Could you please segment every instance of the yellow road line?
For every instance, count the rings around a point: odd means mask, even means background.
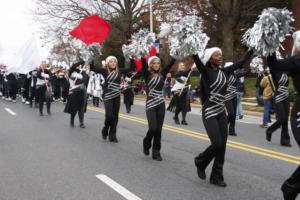
[[[300,165],[300,157],[295,156],[288,154],[283,153],[270,150],[259,147],[254,146],[238,142],[230,140],[228,140],[227,145],[233,148],[261,155],[280,160]],[[189,130],[176,127],[170,125],[164,124],[163,129],[173,132],[192,137],[204,140],[209,141],[209,137],[205,134]],[[131,115],[119,114],[119,117],[128,120],[147,125],[148,123],[146,119],[135,117]],[[88,107],[88,109],[97,112],[105,113],[106,112],[102,109],[98,108]]]

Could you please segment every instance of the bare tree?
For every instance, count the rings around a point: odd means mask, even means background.
[[[184,4],[179,0],[157,0],[155,4],[155,9],[156,19],[160,22],[169,22],[171,23],[178,20],[184,16],[189,15],[196,15],[201,17],[204,21],[205,31],[211,38],[209,45],[212,46],[219,46],[223,49],[224,55],[224,59],[227,61],[232,61],[234,57],[234,52],[240,52],[241,44],[240,40],[242,35],[246,29],[252,26],[257,17],[261,12],[263,8],[272,6],[279,7],[289,7],[291,0],[271,0],[267,1],[261,0],[185,0]]]

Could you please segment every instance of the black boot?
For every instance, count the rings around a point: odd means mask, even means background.
[[[102,137],[105,141],[106,140],[108,135],[108,131],[109,127],[108,126],[104,126],[101,132],[102,132]]]
[[[51,111],[50,110],[51,104],[49,103],[47,103],[47,114],[50,115],[51,115]]]
[[[162,161],[163,160],[161,156],[159,151],[154,149],[152,149],[152,159],[158,161]]]
[[[143,152],[147,157],[150,153],[149,151],[150,147],[148,148],[146,144],[145,139],[143,141]]]
[[[183,125],[187,125],[189,124],[185,121],[187,120],[182,120],[181,123]]]
[[[266,129],[266,140],[270,142],[271,142],[272,132],[268,129]]]
[[[179,120],[177,116],[175,116],[173,117],[175,124],[180,124]]]
[[[43,111],[43,103],[39,103],[39,110],[40,116],[44,116]]]
[[[287,181],[285,182],[284,183],[281,188],[282,192],[283,192],[284,200],[295,200],[298,194],[297,189],[292,185],[290,185]]]
[[[194,160],[195,165],[197,168],[197,174],[200,179],[205,180],[206,178],[206,176],[205,169],[203,169],[197,165],[197,156]]]

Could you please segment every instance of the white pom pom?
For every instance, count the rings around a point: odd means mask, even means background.
[[[263,61],[261,57],[259,56],[255,57],[254,57],[251,62],[250,64],[251,72],[254,73],[259,73],[263,71]]]
[[[154,42],[155,42],[155,38],[154,34],[145,29],[141,29],[141,30],[133,35],[132,34],[131,42],[132,40],[131,44],[127,45],[123,45],[122,50],[124,55],[127,60],[135,57],[142,58],[140,57],[146,58],[149,54]]]
[[[158,34],[158,38],[162,38],[166,37],[170,35],[172,31],[172,27],[171,25],[166,23],[162,23],[160,27],[160,33]]]
[[[182,58],[193,55],[198,54],[202,55],[204,51],[209,40],[209,38],[206,34],[202,32],[203,28],[202,23],[202,19],[198,17],[194,16],[187,16],[183,18],[179,21],[180,22],[174,24],[172,28],[172,33],[169,37],[170,49],[170,55],[175,58]]]
[[[251,29],[247,30],[243,37],[242,42],[251,49],[254,49],[257,55],[268,56],[275,52],[281,47],[280,43],[284,41],[286,36],[291,33],[292,29],[291,24],[294,20],[290,11],[286,9],[267,8],[269,9],[264,9],[262,13],[259,18]]]

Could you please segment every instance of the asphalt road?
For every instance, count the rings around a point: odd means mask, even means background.
[[[0,100],[0,200],[120,200],[124,199],[163,200],[270,200],[283,199],[280,187],[282,183],[300,163],[299,149],[292,138],[292,148],[280,147],[279,142],[279,132],[274,133],[271,144],[265,140],[264,130],[258,127],[261,119],[250,116],[241,121],[237,122],[237,137],[229,137],[224,170],[224,176],[228,186],[221,188],[211,185],[208,180],[200,180],[197,176],[193,160],[196,155],[204,150],[209,144],[198,109],[188,115],[188,126],[175,125],[172,119],[172,113],[166,112],[165,124],[163,133],[161,154],[164,160],[160,162],[154,161],[149,157],[144,156],[142,152],[142,140],[147,130],[147,124],[143,102],[136,102],[130,115],[126,114],[123,104],[120,110],[120,118],[117,132],[119,143],[111,143],[102,140],[100,132],[104,122],[104,115],[103,104],[98,108],[90,106],[85,116],[86,129],[79,128],[77,116],[74,129],[69,126],[69,115],[63,113],[63,104],[52,103],[52,116],[39,117],[37,109],[29,107],[20,103],[12,103]],[[211,164],[207,169],[208,178],[211,170]]]

